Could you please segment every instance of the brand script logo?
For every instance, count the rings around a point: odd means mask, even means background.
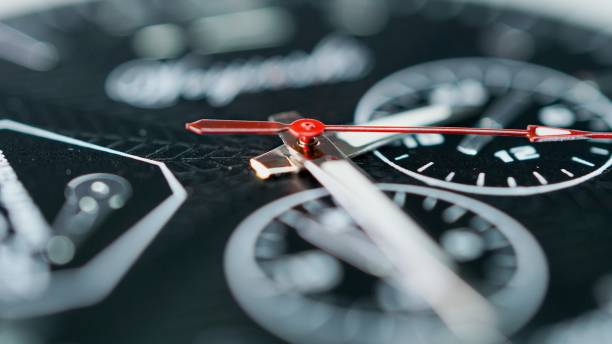
[[[331,35],[320,41],[311,53],[295,51],[283,56],[259,57],[212,64],[206,68],[196,67],[187,58],[175,61],[133,60],[120,65],[111,72],[106,81],[106,91],[108,96],[114,100],[127,103],[133,106],[143,108],[163,108],[175,104],[179,99],[192,100],[204,99],[213,106],[218,107],[227,105],[242,93],[255,93],[264,91],[296,88],[354,80],[363,76],[368,71],[370,64],[370,54],[366,47],[355,39],[343,36]]]

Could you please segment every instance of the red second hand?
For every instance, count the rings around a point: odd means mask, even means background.
[[[195,122],[186,124],[186,129],[201,135],[210,134],[245,134],[272,135],[287,131],[305,144],[312,144],[316,138],[326,132],[364,132],[369,133],[446,134],[495,136],[525,137],[533,142],[556,141],[563,141],[592,138],[597,139],[612,139],[612,132],[593,132],[570,129],[556,128],[534,125],[529,125],[527,129],[507,129],[485,128],[455,127],[437,127],[373,126],[347,125],[326,125],[316,119],[300,119],[288,124],[276,122],[259,121],[223,120],[202,119]]]

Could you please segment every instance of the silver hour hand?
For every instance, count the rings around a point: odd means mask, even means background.
[[[491,305],[452,270],[450,261],[446,255],[415,221],[408,217],[355,166],[348,160],[325,160],[305,161],[304,166],[331,194],[334,198],[354,219],[391,263],[398,273],[396,279],[402,288],[414,292],[422,297],[455,335],[462,341],[472,343],[487,343],[497,341],[500,337],[496,330],[496,315]]]
[[[492,128],[501,129],[507,126],[515,119],[529,106],[531,98],[528,93],[516,91],[501,98],[493,103],[478,122],[475,127],[482,128]],[[468,155],[476,155],[489,143],[493,140],[493,136],[483,136],[469,135],[462,139],[457,147],[458,152]]]

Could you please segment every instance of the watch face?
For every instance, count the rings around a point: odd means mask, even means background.
[[[185,130],[185,124],[202,118],[264,121],[300,115],[330,124],[367,124],[523,129],[530,125],[593,131],[612,131],[611,38],[604,32],[545,16],[494,5],[437,0],[231,1],[106,1],[73,2],[2,19],[0,33],[0,340],[21,343],[400,343],[463,342],[572,343],[603,342],[612,324],[609,313],[612,296],[611,139],[593,139],[539,143],[516,137],[426,134],[327,133],[320,145],[339,153],[341,165],[296,162],[288,134],[281,134],[287,145],[277,136],[237,135],[197,136]],[[468,302],[481,317],[466,332],[461,320]],[[271,168],[272,177],[261,180],[249,166]],[[260,155],[275,149],[285,161],[266,160]],[[454,290],[454,298],[436,299],[435,290]]]

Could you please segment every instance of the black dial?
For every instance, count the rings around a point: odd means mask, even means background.
[[[497,5],[445,0],[211,1],[106,0],[50,6],[3,19],[0,28],[0,149],[4,158],[0,162],[0,338],[29,343],[270,343],[293,341],[316,342],[316,325],[327,319],[271,307],[265,316],[252,309],[257,302],[250,293],[274,291],[280,284],[266,268],[265,257],[246,254],[233,243],[270,245],[264,230],[269,222],[244,227],[272,203],[280,207],[274,211],[304,210],[304,194],[319,197],[333,210],[338,206],[316,190],[322,186],[306,172],[259,180],[249,168],[249,160],[282,145],[278,137],[232,136],[199,137],[185,131],[184,124],[201,118],[265,120],[272,114],[295,111],[329,124],[361,123],[429,107],[428,116],[409,119],[424,125],[488,125],[518,128],[533,124],[600,131],[610,130],[609,98],[612,37],[602,30]],[[515,327],[505,332],[513,343],[538,342],[538,338],[588,338],[606,326],[576,332],[572,325],[608,311],[606,278],[612,271],[610,142],[592,140],[537,144],[507,137],[484,141],[457,136],[398,136],[373,151],[356,152],[351,159],[374,181],[407,190],[403,213],[412,216],[442,253],[455,259],[453,272],[488,301],[496,291],[511,290],[516,300],[533,300],[520,313],[499,311],[501,320],[516,314]],[[284,224],[283,230],[290,234],[272,245],[269,260],[285,263],[305,252],[325,263],[323,269],[307,269],[307,281],[339,282],[341,287],[309,293],[309,301],[348,296],[360,310],[362,299],[380,315],[435,315],[425,301],[377,286],[381,280],[302,240],[294,227]],[[510,246],[462,263],[487,238],[467,221],[476,216],[489,220],[495,233],[506,235]],[[511,278],[544,262],[549,266],[530,280],[533,289],[510,285]],[[431,332],[418,317],[405,323],[410,335]],[[444,221],[445,208],[463,214],[456,224]],[[305,337],[290,333],[297,323],[311,326]],[[509,237],[510,231],[530,238],[528,246]],[[324,280],[335,266],[343,275],[341,280]],[[249,288],[264,280],[265,288],[236,293],[237,286]],[[511,264],[541,251],[532,264]],[[440,197],[434,209],[424,208],[432,194]],[[514,229],[504,232],[498,220],[509,219]],[[369,342],[384,343],[384,334],[375,338],[364,336]],[[253,281],[248,272],[266,272]],[[393,296],[383,303],[377,292]],[[228,268],[238,260],[246,264]]]

